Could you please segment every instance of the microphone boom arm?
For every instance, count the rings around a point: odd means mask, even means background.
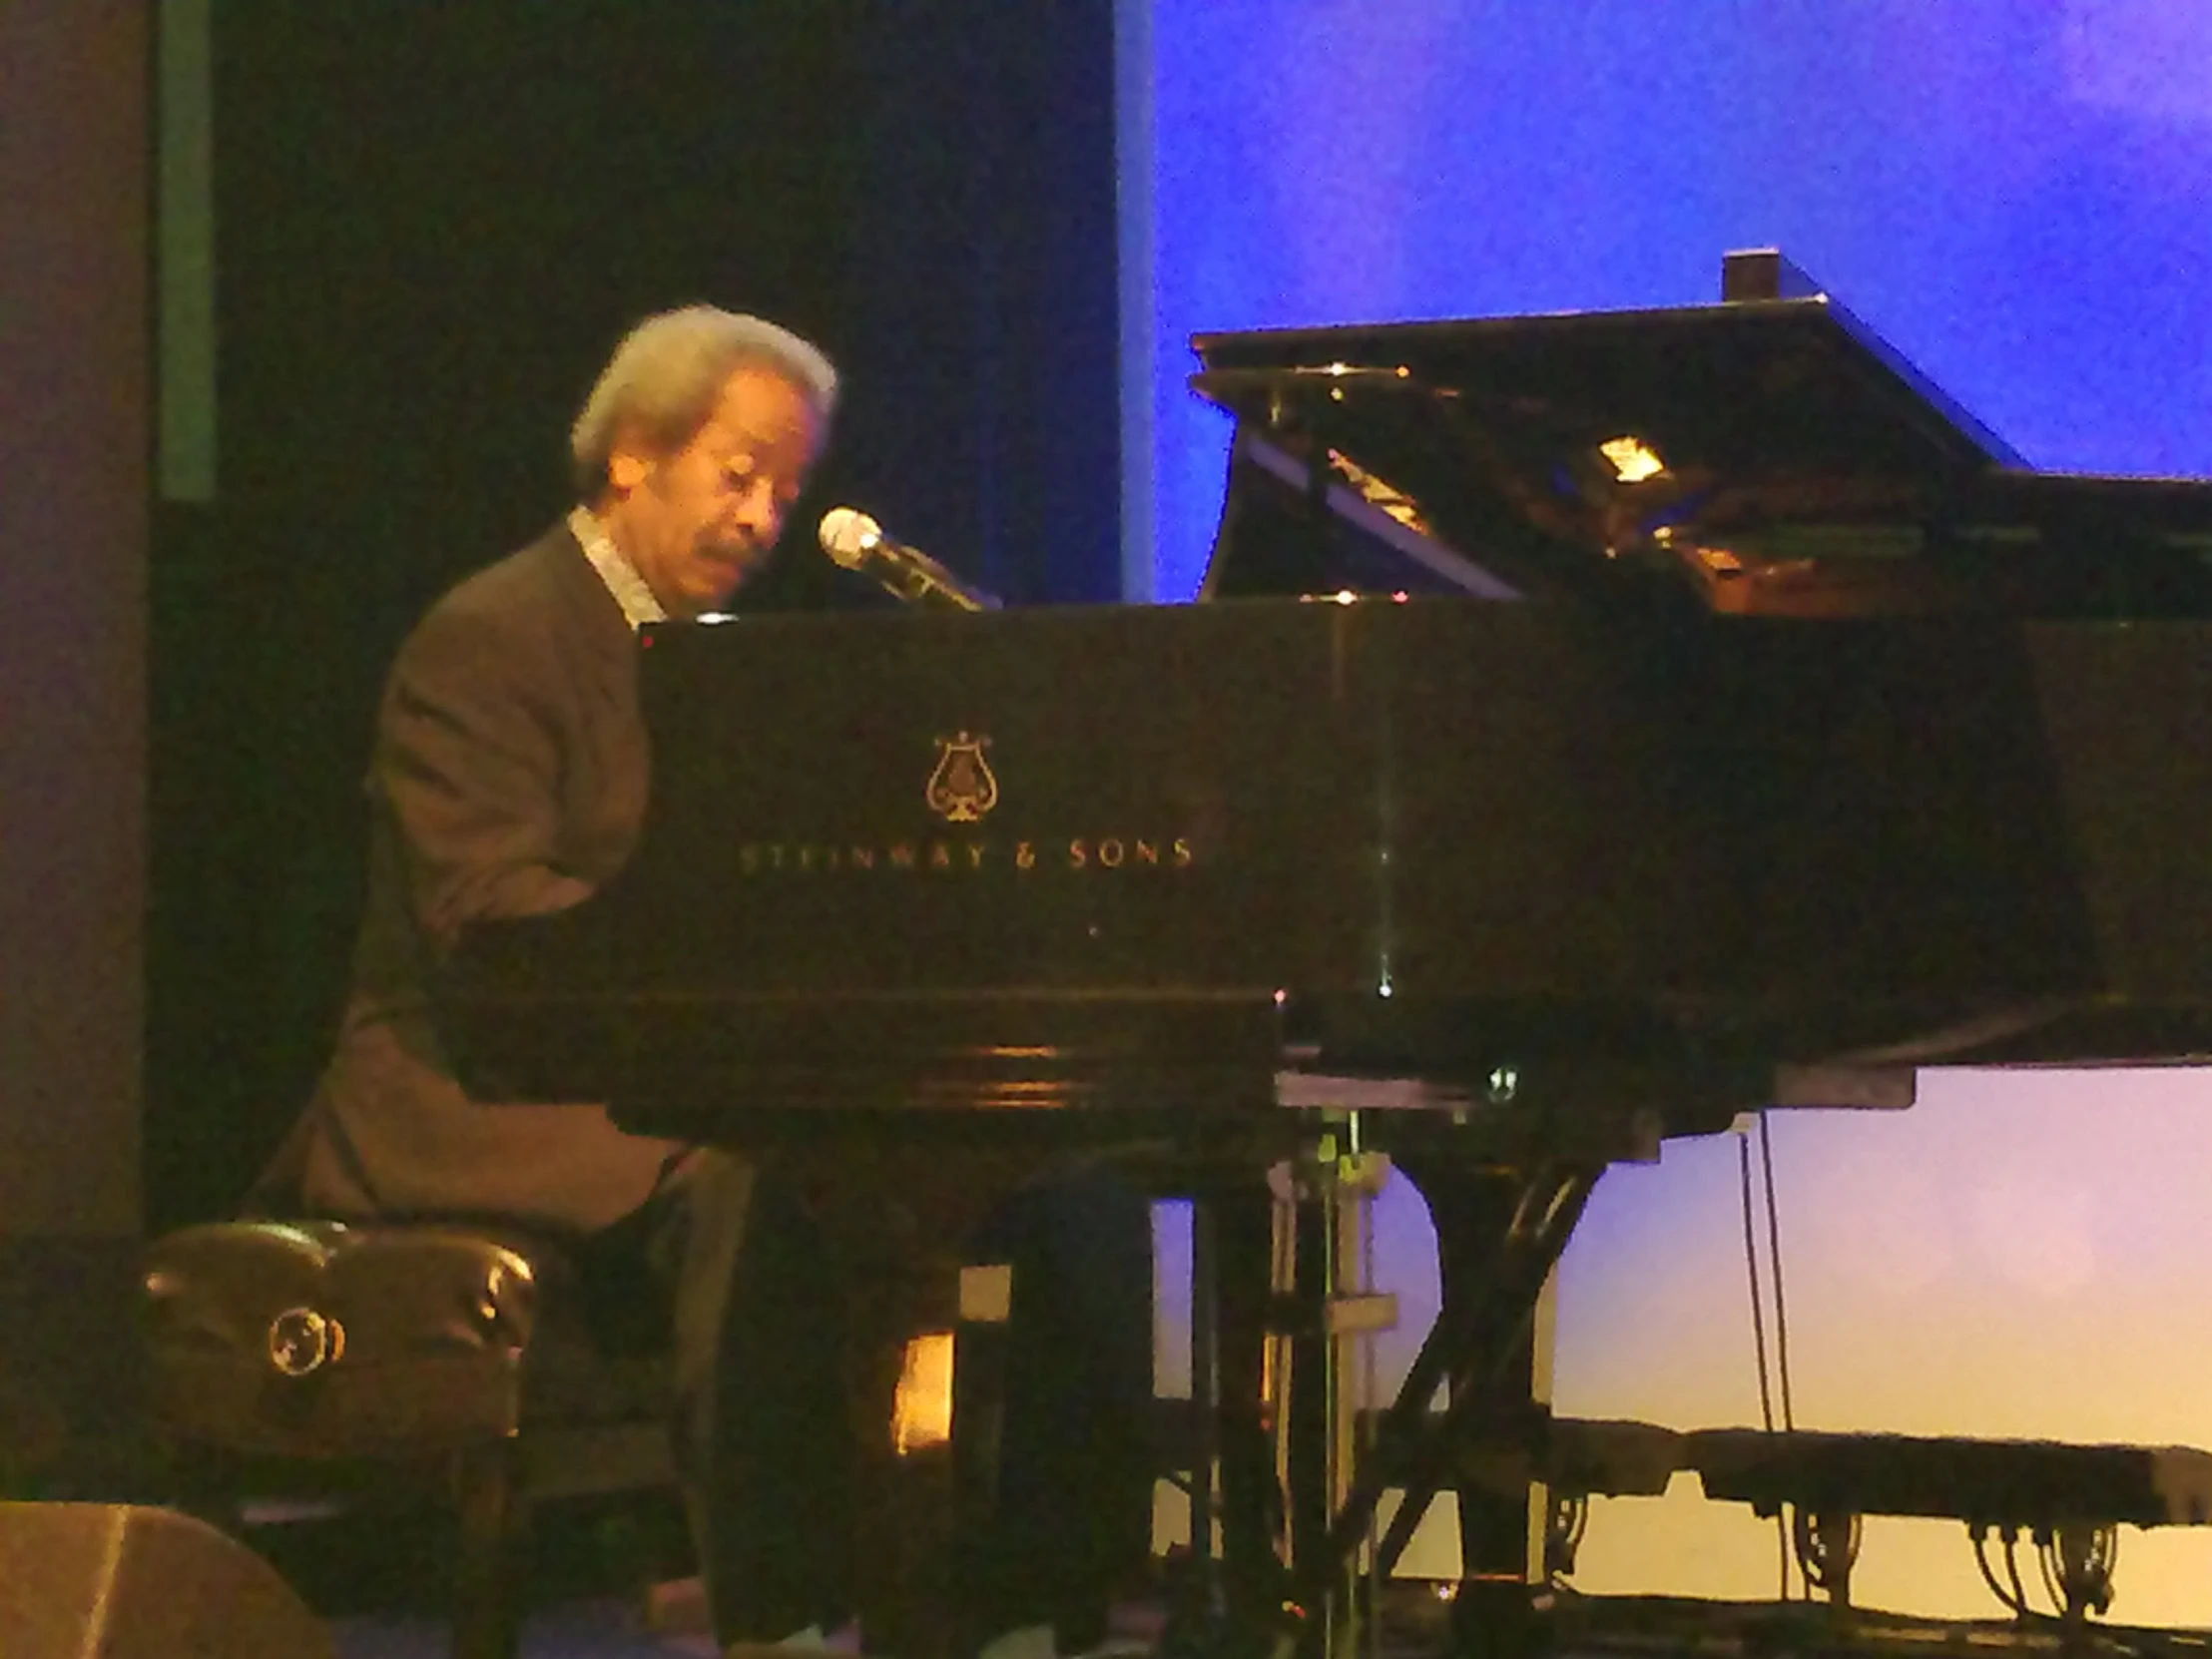
[[[981,589],[970,587],[934,560],[909,548],[896,560],[878,558],[866,561],[865,569],[886,589],[904,602],[918,606],[977,611],[1001,608],[998,597]]]
[[[849,507],[836,507],[824,516],[818,536],[824,552],[838,566],[870,575],[895,596],[908,604],[973,611],[1001,608],[997,596],[967,584],[929,556],[912,547],[890,540],[872,518]]]

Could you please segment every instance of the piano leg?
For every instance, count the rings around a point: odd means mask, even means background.
[[[900,1317],[877,1307],[856,1320],[853,1399],[855,1427],[866,1434],[857,1455],[855,1516],[856,1602],[868,1651],[946,1659],[964,1650],[953,1624],[951,1545],[959,1525],[954,1513],[958,1487],[951,1442],[895,1447],[887,1430],[903,1363],[903,1344],[887,1336]],[[913,1304],[894,1293],[880,1302]]]
[[[1144,1196],[1094,1171],[1044,1184],[1053,1156],[1025,1150],[866,1148],[844,1142],[788,1160],[843,1269],[849,1406],[855,1441],[855,1590],[866,1651],[910,1659],[957,1659],[1008,1629],[1052,1623],[1080,1644],[1105,1611],[1085,1598],[1115,1568],[1125,1532],[1141,1555],[1151,1485],[1137,1435],[1150,1382],[1150,1235]],[[1136,1399],[1121,1398],[1122,1373],[1135,1370]],[[1021,1394],[1009,1393],[1010,1361],[1021,1365]],[[1018,1274],[1035,1277],[1025,1308]]]
[[[1436,1491],[1452,1484],[1460,1496],[1462,1575],[1451,1619],[1455,1650],[1472,1653],[1516,1652],[1533,1641],[1547,1574],[1543,1555],[1547,1502],[1540,1480],[1547,1404],[1542,1396],[1542,1316],[1546,1285],[1604,1163],[1559,1160],[1510,1171],[1475,1168],[1441,1157],[1399,1152],[1395,1159],[1427,1201],[1438,1239],[1442,1287],[1440,1312],[1395,1400],[1382,1414],[1370,1449],[1331,1528],[1328,1546],[1297,1574],[1297,1593],[1318,1596],[1359,1549],[1385,1489],[1399,1488],[1403,1499],[1378,1544],[1376,1573],[1387,1577]],[[1449,1391],[1442,1413],[1429,1410],[1439,1383]]]
[[[820,1224],[842,1271],[848,1411],[854,1440],[854,1589],[866,1651],[913,1659],[957,1659],[988,1633],[972,1628],[957,1543],[985,1524],[996,1493],[995,1426],[1002,1416],[1004,1281],[965,1260],[964,1242],[999,1201],[1035,1171],[1035,1158],[887,1153],[840,1142],[787,1151],[783,1162]]]

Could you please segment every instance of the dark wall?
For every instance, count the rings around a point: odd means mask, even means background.
[[[783,553],[747,602],[765,607],[878,602],[811,550],[813,518],[845,499],[1012,600],[1111,598],[1118,574],[1111,3],[905,5],[896,0],[640,0],[519,7],[506,0],[365,0],[308,9],[280,0],[226,0],[214,13],[220,487],[213,504],[160,510],[154,561],[148,1203],[155,1226],[223,1210],[306,1095],[335,1015],[357,895],[360,773],[377,684],[401,632],[439,589],[529,537],[565,508],[565,427],[608,348],[643,312],[699,298],[775,316],[824,343],[846,378],[834,450]]]
[[[146,511],[146,20],[138,6],[112,5],[0,6],[0,1327],[8,1319],[9,1245],[30,1238],[118,1239],[134,1231],[139,1211],[141,924],[145,843],[142,808]],[[0,1463],[10,1439],[6,1380],[9,1330],[0,1329]]]

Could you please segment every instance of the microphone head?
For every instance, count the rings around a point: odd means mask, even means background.
[[[831,560],[848,569],[859,569],[867,554],[882,541],[881,527],[872,517],[848,506],[837,506],[826,513],[820,523],[819,538],[822,548]]]

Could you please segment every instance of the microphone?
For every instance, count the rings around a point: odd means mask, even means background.
[[[838,566],[869,575],[904,602],[973,611],[1000,608],[998,597],[969,586],[924,553],[889,539],[875,519],[847,505],[831,508],[821,520],[818,537],[825,553]]]

